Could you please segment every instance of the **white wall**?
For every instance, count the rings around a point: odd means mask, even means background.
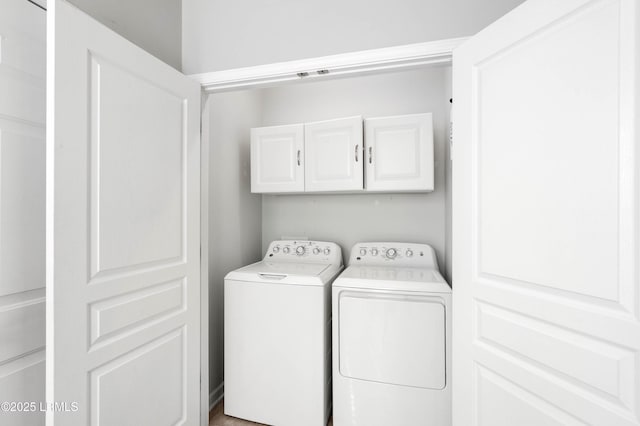
[[[240,0],[188,0],[183,3],[183,68],[186,73],[204,72],[368,49],[454,37],[467,36],[474,34],[522,2],[523,0],[402,0],[398,1],[378,0],[326,0],[322,1],[302,0],[278,0],[262,1]]]
[[[260,125],[261,116],[260,93],[256,91],[244,91],[211,95],[209,100],[210,104],[210,120],[209,231],[209,368],[210,390],[223,391],[219,387],[223,380],[223,325],[224,277],[229,271],[261,259],[261,196],[250,194],[250,146],[249,129]],[[220,395],[216,394],[214,400]]]
[[[302,84],[264,90],[262,99],[263,125],[274,125],[321,120],[356,115],[371,117],[426,112],[433,112],[435,156],[435,189],[432,193],[409,194],[281,195],[264,195],[262,210],[262,246],[265,251],[269,241],[283,237],[307,237],[311,239],[334,241],[342,246],[346,259],[353,244],[360,241],[390,241],[428,243],[436,249],[441,270],[445,272],[446,229],[445,192],[445,145],[449,116],[449,89],[445,86],[449,81],[450,67],[435,67],[428,69]]]
[[[177,69],[181,70],[182,28],[182,0],[68,0],[73,4],[105,25],[160,59]]]

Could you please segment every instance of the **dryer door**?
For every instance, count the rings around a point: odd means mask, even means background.
[[[445,369],[445,304],[441,298],[428,296],[342,291],[339,296],[339,369],[341,376],[377,382],[433,389],[442,389],[446,386]]]

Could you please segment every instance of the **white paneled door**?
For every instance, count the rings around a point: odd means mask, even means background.
[[[640,4],[635,0],[529,0],[454,51],[454,102],[455,106],[453,172],[453,375],[453,417],[455,426],[640,425],[640,108]]]
[[[200,86],[87,16],[63,0],[48,1],[47,253],[47,402],[63,404],[47,412],[48,425],[195,425],[200,423],[200,209],[200,142],[199,138]]]
[[[38,408],[45,396],[45,118],[45,63],[46,55],[45,32],[46,15],[44,10],[24,0],[2,0],[0,15],[0,402],[34,402]],[[44,413],[39,410],[24,412],[15,405],[0,410],[0,424],[4,426],[35,426],[44,424]]]

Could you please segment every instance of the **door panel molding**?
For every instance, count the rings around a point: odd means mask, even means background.
[[[590,388],[592,393],[598,397],[631,410],[633,403],[633,374],[637,368],[634,348],[624,347],[579,333],[563,326],[535,318],[512,310],[478,301],[476,308],[476,334],[478,341],[490,347],[495,351],[518,359],[534,368],[541,369],[567,383]],[[575,363],[577,359],[585,362]],[[551,346],[555,351],[548,351]]]
[[[94,349],[93,345],[101,344],[117,339],[123,335],[140,329],[152,322],[157,322],[177,313],[182,312],[186,309],[185,300],[186,287],[184,278],[153,285],[137,291],[108,298],[89,304],[90,314],[90,351]]]
[[[187,364],[183,354],[186,350],[185,326],[181,327],[166,334],[89,371],[91,395],[90,419],[92,425],[107,424],[117,424],[123,418],[117,411],[122,410],[123,406],[128,406],[131,415],[126,418],[128,422],[143,424],[148,422],[154,424],[187,424],[188,408],[185,389],[187,385]],[[179,393],[180,400],[176,407],[175,401],[168,400],[148,385],[158,381],[166,377],[164,384],[172,384],[173,390]],[[151,367],[153,356],[162,351],[171,352],[173,362],[160,371]],[[109,380],[109,375],[116,376],[120,370],[125,377],[135,374],[137,379],[125,393],[119,388],[117,380]],[[108,393],[110,386],[112,391],[105,404],[101,394]],[[157,407],[153,410],[140,410],[140,405]],[[137,398],[131,398],[131,393],[135,394]],[[158,405],[158,399],[164,400]]]

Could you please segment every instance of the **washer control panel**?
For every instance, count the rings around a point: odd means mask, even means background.
[[[330,263],[342,265],[342,254],[341,249],[336,243],[330,242],[299,240],[277,240],[270,243],[265,256],[265,260],[278,261],[295,261],[311,263],[319,262],[324,263]]]
[[[392,266],[398,266],[422,268],[438,268],[436,256],[434,249],[430,246],[426,244],[383,242],[370,242],[368,243],[358,243],[352,248],[348,265]]]

